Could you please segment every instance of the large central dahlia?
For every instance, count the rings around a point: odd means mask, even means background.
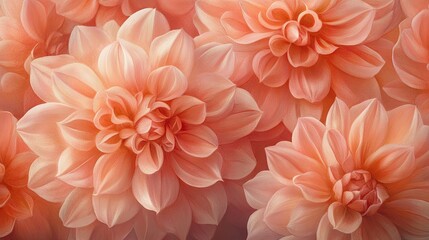
[[[208,45],[195,49],[193,39],[182,30],[171,31],[164,16],[152,9],[144,9],[132,15],[119,29],[111,24],[105,29],[93,27],[77,27],[73,30],[70,41],[70,54],[38,59],[32,62],[31,85],[40,98],[46,102],[32,109],[19,121],[18,128],[20,134],[34,152],[41,157],[31,166],[29,184],[36,193],[50,201],[64,202],[59,215],[67,227],[81,229],[100,222],[112,227],[125,223],[136,224],[131,220],[141,214],[154,217],[148,210],[155,212],[160,229],[158,235],[169,232],[182,239],[186,237],[191,224],[217,225],[226,210],[226,196],[222,184],[215,184],[222,179],[238,179],[246,176],[255,166],[249,143],[243,138],[254,130],[260,117],[260,111],[248,92],[236,87],[229,79],[234,58],[230,45],[212,46]],[[223,148],[237,148],[226,155],[221,154]],[[183,221],[170,222],[179,215]],[[79,240],[82,233],[76,233]]]
[[[377,100],[369,100],[349,108],[340,100],[336,100],[328,114],[326,126],[313,118],[300,118],[293,133],[291,142],[280,142],[276,145],[266,148],[269,171],[262,171],[256,177],[245,184],[246,197],[250,205],[258,210],[251,216],[248,223],[249,239],[278,239],[285,235],[287,239],[317,239],[321,240],[340,239],[422,239],[429,234],[429,197],[428,186],[429,154],[428,150],[429,138],[429,127],[423,124],[419,113],[415,106],[405,105],[387,112]]]

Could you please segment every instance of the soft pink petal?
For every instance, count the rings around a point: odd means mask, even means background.
[[[332,186],[330,186],[329,181],[322,175],[314,171],[310,171],[296,176],[292,179],[295,186],[297,186],[301,191],[304,198],[312,202],[318,203],[327,202],[331,197],[331,190]]]
[[[253,70],[258,78],[260,82],[270,87],[280,87],[286,83],[290,76],[291,68],[285,56],[275,57],[277,56],[272,55],[271,51],[267,50],[265,51],[261,51],[254,56],[252,64]]]
[[[219,151],[223,157],[222,172],[222,178],[234,180],[244,178],[252,172],[256,166],[256,160],[250,142],[246,139],[244,140],[238,140],[233,143],[219,146]]]
[[[351,122],[350,117],[349,108],[341,99],[337,98],[336,98],[334,103],[332,105],[328,112],[326,119],[326,127],[328,128],[335,129],[340,132],[343,136],[348,136],[348,134]]]
[[[340,240],[351,240],[351,236],[350,234],[346,234],[334,229],[328,218],[328,214],[326,213],[321,219],[318,226],[317,233],[317,239],[324,240],[329,240],[333,239]]]
[[[304,201],[297,204],[297,206],[292,209],[289,222],[287,226],[288,231],[294,236],[298,239],[306,237],[315,237],[317,228],[322,217],[326,212],[327,208],[327,204],[318,204]]]
[[[159,144],[155,143],[147,142],[149,143],[146,143],[142,150],[142,152],[137,155],[137,164],[141,172],[145,174],[152,174],[156,172],[162,167],[164,160],[164,152],[162,148]]]
[[[95,142],[96,134],[97,130],[93,122],[94,117],[94,113],[90,110],[85,110],[81,111],[77,111],[73,113],[60,123],[58,125],[60,129],[62,135],[66,143],[72,147],[78,150],[83,151],[88,151],[95,147]]]
[[[0,122],[3,124],[0,124],[0,131],[1,135],[0,140],[0,156],[2,160],[2,163],[6,163],[6,161],[8,161],[12,160],[12,159],[16,153],[17,147],[17,138],[18,136],[16,130],[17,121],[15,117],[10,113],[8,112],[0,111]]]
[[[291,45],[291,46],[288,52],[288,58],[289,62],[294,68],[305,67],[310,67],[316,64],[319,58],[319,54],[314,50],[310,47],[306,46],[302,47],[301,46]]]
[[[98,2],[97,0],[77,1],[71,0],[67,0],[59,1],[61,0],[56,0],[56,11],[61,15],[71,19],[76,22],[83,23],[87,22],[92,19],[95,15],[99,6]]]
[[[396,226],[392,222],[391,220],[380,214],[377,214],[372,216],[367,216],[363,218],[361,227],[351,235],[353,239],[385,239],[400,240],[401,236]]]
[[[10,234],[12,231],[14,227],[15,223],[15,218],[12,217],[5,213],[3,209],[0,209],[0,237],[4,237]]]
[[[217,149],[218,145],[218,140],[215,132],[208,127],[204,125],[200,125],[192,128],[188,130],[179,132],[176,136],[177,143],[181,150],[193,157],[202,158],[210,156]]]
[[[134,228],[134,230],[137,236],[141,239],[147,239],[160,240],[164,239],[166,233],[162,230],[161,226],[157,223],[156,218],[156,213],[151,211],[140,211],[140,212],[133,221],[138,228]]]
[[[334,202],[329,206],[328,211],[328,218],[333,227],[333,229],[337,230],[343,233],[347,233],[348,234],[353,232],[359,228],[362,222],[362,218],[361,214],[352,210],[338,202]]]
[[[259,209],[250,216],[247,225],[247,230],[248,234],[247,239],[249,240],[253,240],[268,239],[266,240],[275,239],[279,239],[281,235],[274,232],[265,224],[263,220],[264,216],[264,210],[266,209]]]
[[[292,134],[292,141],[293,145],[296,149],[309,157],[317,160],[322,161],[323,157],[322,152],[322,141],[325,129],[325,126],[314,118],[303,117],[299,119],[296,127]]]
[[[166,231],[175,235],[181,240],[185,240],[191,225],[192,219],[192,212],[189,204],[187,200],[183,195],[179,195],[179,196],[174,204],[160,212],[156,217],[158,222]],[[178,218],[181,221],[177,221]]]
[[[181,122],[189,124],[197,125],[201,124],[205,121],[207,113],[206,107],[206,103],[197,98],[190,96],[185,95],[173,100],[170,105],[172,113],[180,118]]]
[[[11,162],[7,165],[7,169],[2,181],[11,187],[22,188],[27,186],[28,178],[28,172],[32,162],[36,159],[36,155],[30,152],[24,152],[16,155]],[[2,178],[0,172],[0,179]]]
[[[422,120],[421,115],[415,105],[403,105],[391,110],[388,112],[389,118],[389,125],[387,129],[386,143],[408,144],[412,144],[415,142],[417,133],[420,129],[422,125]]]
[[[148,77],[146,85],[147,85],[147,90],[154,95],[155,95],[158,100],[164,101],[168,101],[178,97],[182,95],[187,90],[188,82],[186,77],[177,67],[171,66],[164,66],[154,70]]]
[[[96,220],[96,217],[92,205],[92,190],[88,189],[76,188],[69,194],[62,205],[60,210],[59,215],[64,225],[65,226],[71,228],[77,228],[86,226],[90,224]]]
[[[32,1],[28,0],[24,0],[23,3],[21,13],[21,18],[22,24],[27,33],[34,39],[40,42],[44,42],[47,31],[48,20],[47,18],[48,14],[48,10],[42,2],[37,0]]]
[[[234,53],[232,44],[221,44],[209,43],[196,49],[195,58],[196,56],[194,70],[198,73],[218,73],[223,76],[230,77],[233,73],[235,71],[234,66],[236,58]]]
[[[0,185],[0,207],[2,208],[7,204],[11,197],[11,194],[8,188],[4,185]]]

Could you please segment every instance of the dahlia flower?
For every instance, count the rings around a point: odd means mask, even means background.
[[[27,110],[40,102],[30,87],[29,80],[29,65],[32,60],[41,56],[61,54],[67,51],[68,34],[70,33],[69,24],[64,18],[56,14],[54,5],[47,0],[8,0],[0,2],[1,9],[0,14],[0,49],[1,53],[0,60],[0,110],[6,110],[11,112],[17,117],[21,117]]]
[[[423,9],[427,8],[429,5],[429,1],[427,0],[416,0],[410,1],[404,0],[400,0],[401,6],[403,11],[407,17],[413,17]]]
[[[185,240],[189,229],[218,224],[226,209],[226,194],[222,183],[222,179],[240,179],[249,174],[256,164],[249,141],[245,137],[254,130],[261,115],[259,108],[248,92],[235,86],[228,78],[232,72],[234,57],[230,45],[204,45],[196,49],[192,38],[182,30],[170,30],[166,18],[154,9],[143,9],[130,16],[119,28],[75,27],[71,35],[68,55],[50,56],[33,60],[31,67],[31,85],[35,92],[45,103],[32,108],[18,123],[18,130],[23,139],[39,157],[31,166],[29,177],[29,187],[46,200],[62,203],[60,216],[65,226],[77,229],[76,235],[90,236],[89,232],[101,226],[105,228],[117,227],[122,230],[135,224],[132,219],[141,218],[143,222],[148,221],[146,216],[151,215],[160,233],[169,233]]]
[[[368,100],[350,108],[338,98],[329,111],[325,125],[313,118],[307,117],[300,118],[293,132],[291,141],[283,141],[266,149],[269,170],[260,172],[257,176],[244,185],[247,201],[257,211],[253,213],[248,222],[248,239],[314,239],[423,239],[429,235],[429,126],[423,124],[419,111],[412,105],[404,105],[387,112],[378,100]]]
[[[383,86],[388,95],[402,102],[414,104],[418,107],[421,112],[425,123],[429,125],[429,33],[427,25],[429,18],[429,8],[425,8],[414,17],[408,18],[400,24],[401,32],[398,40],[393,49],[393,57],[392,57],[394,69],[396,70],[397,76]]]
[[[391,30],[397,22],[400,11],[399,2],[394,0],[372,1],[361,0],[357,1],[337,0],[312,1],[304,0],[291,1],[287,0],[245,0],[241,1],[231,0],[201,0],[196,2],[196,15],[195,24],[201,35],[201,41],[219,41],[233,43],[235,52],[238,56],[235,82],[251,92],[264,113],[256,131],[267,131],[282,122],[292,130],[299,116],[312,116],[319,118],[326,115],[327,109],[337,95],[349,104],[354,104],[367,99],[380,97],[379,87],[374,77],[382,68],[384,61],[380,55],[364,44],[379,38],[385,33]],[[253,72],[256,77],[249,80],[248,74]]]

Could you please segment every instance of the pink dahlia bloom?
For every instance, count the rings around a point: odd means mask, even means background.
[[[403,11],[407,17],[413,17],[422,10],[428,7],[429,5],[429,0],[415,0],[411,1],[407,0],[400,0],[401,6]]]
[[[398,40],[393,49],[393,65],[398,77],[394,78],[384,85],[384,90],[392,97],[400,101],[417,105],[422,114],[425,123],[429,125],[429,33],[427,24],[429,20],[429,8],[426,8],[412,18],[407,19],[400,24],[401,32]]]
[[[277,0],[246,0],[242,1],[228,0],[201,0],[196,3],[196,26],[201,34],[201,41],[216,41],[231,42],[238,57],[237,70],[234,80],[252,93],[264,113],[257,131],[265,131],[274,127],[282,121],[289,129],[293,129],[299,116],[312,116],[322,119],[336,95],[350,104],[355,104],[363,100],[380,96],[379,87],[374,77],[380,70],[384,63],[383,58],[375,51],[364,44],[379,38],[394,27],[400,8],[399,1],[392,0],[374,1],[358,1],[336,0],[317,1],[299,0],[295,1]],[[251,72],[256,75],[256,79],[249,80],[249,76],[245,74]]]
[[[20,117],[30,108],[40,102],[30,87],[28,74],[30,62],[34,59],[42,56],[59,54],[67,51],[68,34],[70,33],[69,23],[65,22],[63,18],[55,13],[55,6],[47,0],[9,0],[0,2],[1,9],[0,16],[0,49],[1,53],[0,60],[0,109],[12,112],[16,117]]]
[[[161,230],[184,239],[190,228],[198,228],[202,225],[217,225],[226,210],[226,194],[221,179],[241,179],[251,172],[256,164],[249,141],[245,137],[254,130],[261,115],[259,108],[248,92],[235,86],[228,78],[232,71],[234,58],[230,45],[215,46],[207,45],[195,49],[193,39],[182,30],[171,31],[165,17],[154,9],[144,9],[130,16],[115,33],[96,27],[76,27],[71,34],[69,49],[70,54],[40,58],[33,61],[31,70],[32,86],[37,95],[46,102],[30,110],[18,123],[19,132],[31,149],[39,156],[30,169],[29,186],[40,196],[50,201],[63,203],[59,214],[66,227],[81,229],[101,223],[110,228],[126,223],[142,214],[156,213],[156,222]]]
[[[266,149],[269,170],[260,172],[255,178],[247,182],[244,186],[248,203],[258,211],[253,213],[248,222],[249,239],[278,239],[284,236],[288,239],[421,239],[429,237],[429,126],[423,124],[419,111],[412,105],[404,105],[387,112],[378,100],[369,100],[349,108],[340,100],[336,100],[327,115],[326,126],[313,118],[305,117],[299,119],[290,141],[284,141]]]
[[[190,35],[196,35],[197,32],[193,24],[192,19],[195,13],[194,8],[195,0],[112,0],[49,0],[54,3],[55,3],[58,14],[79,23],[87,23],[93,20],[100,26],[113,19],[120,23],[122,23],[130,15],[144,8],[156,8],[166,16],[170,23],[172,28],[184,28]]]

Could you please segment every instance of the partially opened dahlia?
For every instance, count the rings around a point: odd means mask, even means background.
[[[33,61],[31,72],[32,86],[37,95],[46,102],[30,110],[18,123],[18,131],[28,145],[39,157],[31,166],[28,186],[42,197],[50,201],[63,203],[59,214],[65,226],[87,231],[87,226],[95,230],[100,222],[109,228],[134,225],[133,219],[142,218],[161,229],[158,233],[170,233],[184,240],[190,228],[218,224],[226,210],[226,194],[221,179],[241,179],[253,170],[255,163],[249,142],[244,137],[253,131],[261,115],[260,111],[248,92],[235,86],[228,78],[232,72],[234,57],[230,45],[215,46],[207,45],[196,49],[192,38],[182,30],[170,31],[166,18],[154,9],[144,9],[130,16],[119,29],[110,24],[108,31],[102,28],[81,26],[74,29],[71,36],[69,48],[70,54],[41,58]],[[152,216],[155,220],[150,220],[139,215]],[[86,232],[79,232],[87,237],[91,235]]]
[[[380,97],[379,87],[374,77],[380,70],[384,63],[383,57],[364,44],[379,38],[394,27],[400,15],[399,1],[391,0],[374,1],[364,0],[349,1],[345,0],[322,0],[318,1],[302,0],[201,0],[196,3],[196,26],[200,33],[202,41],[213,41],[230,42],[234,44],[234,51],[239,57],[235,81],[250,91],[264,112],[264,114],[256,131],[266,131],[276,126],[282,121],[289,129],[293,129],[298,116],[313,116],[321,119],[336,95],[350,104],[354,104],[367,99]],[[249,72],[257,76],[249,80]]]
[[[429,126],[423,124],[419,111],[413,105],[404,105],[387,112],[378,100],[369,100],[349,108],[340,100],[336,100],[328,114],[326,126],[313,118],[300,118],[293,133],[291,142],[285,141],[266,149],[269,170],[260,172],[256,177],[245,184],[246,197],[250,205],[257,210],[250,218],[248,224],[249,239],[315,239],[423,239],[428,237],[429,228]]]

